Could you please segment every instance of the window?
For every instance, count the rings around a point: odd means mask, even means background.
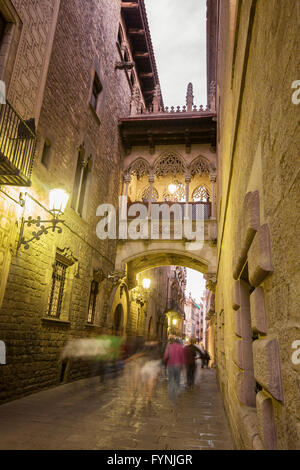
[[[94,322],[95,316],[96,302],[99,289],[99,284],[97,281],[93,280],[91,284],[90,296],[89,300],[88,313],[88,323],[93,324]]]
[[[86,197],[88,182],[89,175],[91,168],[92,161],[91,156],[85,161],[85,151],[84,144],[80,146],[78,156],[74,185],[71,206],[81,217],[83,215],[85,199]]]
[[[65,285],[66,273],[68,265],[64,263],[57,259],[56,260],[53,268],[52,281],[52,286],[50,292],[48,314],[49,317],[60,318]]]
[[[95,71],[95,75],[92,90],[91,98],[90,103],[92,107],[96,112],[97,110],[98,104],[98,100],[103,88],[100,80],[96,72]]]
[[[51,142],[47,139],[45,139],[43,150],[42,157],[41,161],[43,165],[47,168],[49,168],[50,162],[50,158]]]

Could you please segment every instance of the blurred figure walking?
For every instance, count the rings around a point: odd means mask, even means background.
[[[201,351],[196,345],[196,339],[194,338],[190,338],[189,344],[184,347],[184,351],[186,367],[187,382],[187,386],[190,388],[194,387],[195,380],[196,362],[196,357],[198,353],[199,357],[203,356],[202,355]]]
[[[169,398],[173,401],[178,397],[180,389],[180,378],[182,369],[185,363],[185,359],[183,346],[180,344],[178,339],[174,337],[170,337],[170,341],[166,348],[164,355],[164,362],[167,368],[169,384]]]

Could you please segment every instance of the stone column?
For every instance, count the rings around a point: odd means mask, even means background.
[[[212,184],[212,191],[211,210],[211,219],[215,220],[216,219],[215,214],[215,187],[216,179],[217,175],[215,174],[210,174],[210,180]]]
[[[189,213],[188,209],[189,205],[189,201],[190,191],[189,191],[191,179],[191,176],[188,172],[185,176],[186,190],[186,196],[185,213],[185,218],[188,218]]]
[[[124,175],[125,189],[123,197],[122,210],[122,219],[124,219],[126,218],[127,206],[128,195],[129,187],[131,180],[131,175],[127,173],[127,174]]]
[[[149,188],[149,192],[148,209],[148,216],[150,219],[151,215],[151,207],[153,191],[154,175],[152,174],[150,174],[148,179],[150,187]]]

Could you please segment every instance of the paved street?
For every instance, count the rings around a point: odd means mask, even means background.
[[[200,370],[200,383],[191,391],[182,386],[182,391],[175,408],[169,401],[167,389],[167,378],[161,377],[154,395],[151,408],[146,407],[140,394],[135,397],[130,393],[124,376],[108,380],[105,385],[100,385],[97,378],[83,380],[38,393],[4,405],[0,406],[0,449],[65,450],[148,450],[195,450],[232,449],[233,445],[229,428],[216,382],[215,370]]]

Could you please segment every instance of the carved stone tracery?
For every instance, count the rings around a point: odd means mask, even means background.
[[[208,161],[202,157],[198,158],[191,164],[191,174],[193,178],[196,175],[201,175],[206,173],[206,174],[210,173],[210,166]]]
[[[176,176],[177,174],[181,174],[185,172],[185,166],[183,162],[179,156],[172,152],[170,152],[164,156],[160,159],[159,159],[155,165],[155,175],[159,177],[163,177],[168,175],[172,175]]]
[[[144,175],[148,175],[150,167],[146,161],[142,159],[137,159],[139,160],[134,161],[130,167],[129,170],[129,174],[132,175],[136,175],[138,179],[142,178]]]

